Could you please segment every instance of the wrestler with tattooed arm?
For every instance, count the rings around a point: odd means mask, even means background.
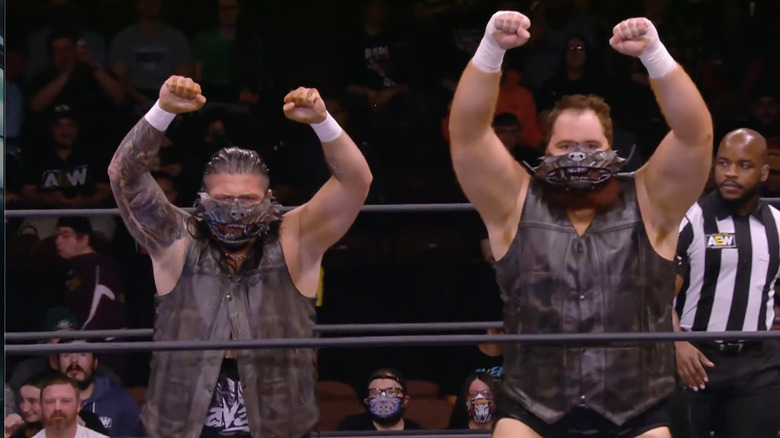
[[[546,156],[531,175],[515,162],[490,127],[498,93],[504,51],[525,44],[533,30],[528,18],[517,12],[498,12],[491,18],[480,46],[462,76],[454,98],[450,121],[452,159],[459,182],[485,223],[495,261],[494,267],[505,305],[505,333],[598,333],[672,331],[672,304],[675,276],[674,258],[681,219],[701,193],[711,168],[713,128],[710,114],[696,86],[665,49],[651,21],[636,17],[615,25],[610,43],[617,52],[639,58],[647,69],[654,94],[671,130],[646,165],[634,173],[619,173],[624,160],[612,151],[612,129],[608,106],[597,96],[565,96],[550,114]],[[673,344],[647,342],[617,346],[548,345],[505,344],[503,389],[497,403],[494,437],[577,437],[581,436],[670,437],[670,423],[664,402],[676,388]]]
[[[307,203],[283,215],[269,188],[268,169],[255,151],[233,147],[218,151],[205,168],[202,187],[192,216],[170,204],[149,171],[166,129],[176,114],[198,111],[206,102],[199,85],[186,77],[171,76],[161,88],[157,104],[131,129],[119,146],[109,167],[110,182],[122,219],[134,238],[150,252],[158,295],[154,341],[217,341],[313,337],[315,302],[322,257],[326,250],[347,232],[365,202],[373,176],[358,147],[328,113],[316,89],[297,88],[285,97],[283,111],[289,119],[310,125],[320,139],[332,176]],[[142,420],[149,437],[217,437],[228,431],[236,437],[307,436],[318,421],[313,349],[270,349],[264,350],[154,351]]]

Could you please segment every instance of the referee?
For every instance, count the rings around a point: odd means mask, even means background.
[[[739,129],[726,134],[716,155],[714,172],[717,189],[702,198],[690,208],[681,225],[677,256],[679,267],[675,303],[674,322],[676,331],[741,331],[750,332],[771,330],[774,317],[774,288],[780,269],[780,211],[771,206],[759,204],[759,187],[768,176],[766,141],[759,133],[747,129]],[[675,342],[678,373],[686,386],[684,390],[690,411],[691,438],[708,437],[713,430],[716,437],[752,438],[777,437],[780,430],[780,351],[775,343],[770,341],[701,341],[703,342]]]

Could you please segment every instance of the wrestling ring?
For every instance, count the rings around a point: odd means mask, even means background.
[[[105,339],[115,337],[125,339],[151,339],[153,334],[153,329],[101,330],[78,332],[5,332],[5,353],[9,355],[44,355],[69,352],[92,352],[96,353],[121,352],[244,349],[304,348],[349,348],[366,347],[472,345],[483,343],[507,343],[593,345],[617,345],[629,342],[731,340],[759,340],[780,339],[780,331],[753,332],[735,331],[720,332],[652,333],[570,333],[548,334],[456,334],[460,332],[503,328],[503,323],[499,321],[481,322],[457,322],[357,324],[337,324],[315,325],[315,332],[338,337],[298,339],[272,339],[245,341],[169,341],[107,342],[84,344],[7,344],[13,342],[43,341],[51,338],[70,339]],[[392,436],[416,438],[485,437],[490,435],[488,431],[452,430],[419,430],[386,432],[313,432],[311,437],[381,437]],[[472,204],[388,204],[384,205],[367,205],[362,208],[361,213],[438,212],[474,211]],[[6,218],[82,216],[118,216],[118,209],[72,209],[68,210],[5,210]],[[780,207],[780,198],[764,198],[760,201]],[[284,207],[284,212],[296,207]],[[775,324],[780,324],[780,318],[775,318]],[[372,336],[359,336],[370,332]]]

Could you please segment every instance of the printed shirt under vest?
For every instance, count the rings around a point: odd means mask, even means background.
[[[675,262],[660,257],[651,246],[639,211],[633,174],[620,174],[613,177],[623,190],[615,205],[598,213],[582,237],[574,230],[565,208],[551,203],[545,192],[545,184],[534,177],[529,187],[516,237],[505,256],[494,264],[505,307],[505,332],[510,333],[548,334],[566,333],[672,332],[671,306],[674,290]],[[545,345],[507,344],[504,349],[505,357],[503,387],[509,398],[542,419],[551,423],[558,420],[575,406],[587,406],[614,423],[622,424],[651,407],[674,391],[674,354],[671,343],[644,342],[613,347],[584,347],[576,345],[549,344]]]
[[[294,286],[286,265],[278,237],[273,234],[268,236],[251,251],[238,274],[234,276],[225,272],[223,257],[213,244],[203,241],[195,241],[188,250],[184,269],[174,291],[158,298],[155,341],[179,340],[186,341],[228,341],[232,333],[236,339],[313,338],[315,300],[302,296]],[[295,349],[262,349],[234,351],[251,435],[259,437],[300,437],[311,431],[319,417],[315,394],[314,349],[299,348]],[[206,421],[222,367],[224,351],[206,351],[154,352],[146,402],[140,418],[150,438],[198,438]]]
[[[780,269],[780,211],[770,205],[761,203],[747,216],[735,216],[717,190],[713,190],[690,208],[681,224],[677,255],[678,273],[683,278],[683,285],[675,301],[675,309],[680,317],[680,325],[683,330],[702,331],[757,331],[771,330],[775,314],[775,285]]]

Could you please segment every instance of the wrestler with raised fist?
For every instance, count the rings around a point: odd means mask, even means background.
[[[323,253],[347,232],[365,201],[373,177],[358,147],[328,113],[316,89],[297,88],[285,97],[282,109],[289,119],[310,125],[321,140],[324,156],[333,175],[307,203],[282,215],[269,189],[268,169],[255,151],[231,146],[217,152],[205,168],[202,187],[192,215],[171,205],[149,172],[167,126],[177,114],[196,111],[207,102],[198,85],[188,78],[173,76],[161,87],[159,100],[122,140],[109,167],[110,182],[122,219],[131,234],[151,255],[158,297],[154,341],[221,341],[313,337],[315,302]],[[150,438],[275,437],[307,437],[320,417],[315,395],[314,349],[307,348],[289,349],[154,351],[150,379],[141,418]]]
[[[550,115],[546,154],[541,164],[529,173],[513,159],[490,128],[499,88],[500,69],[505,51],[525,44],[533,28],[528,18],[519,13],[501,11],[490,18],[483,41],[462,76],[455,95],[450,120],[452,161],[461,187],[484,221],[495,260],[494,268],[504,303],[506,333],[578,333],[671,332],[675,271],[674,259],[679,225],[687,209],[696,201],[706,182],[711,165],[713,130],[710,114],[694,83],[664,48],[652,23],[643,17],[626,20],[614,27],[610,45],[620,53],[639,58],[647,69],[654,94],[671,130],[646,165],[634,173],[619,172],[625,160],[612,150],[612,129],[608,105],[598,96],[563,96]],[[497,404],[496,437],[670,437],[666,400],[676,388],[673,343],[642,343],[609,346],[552,344],[542,345],[506,344],[503,389]]]

